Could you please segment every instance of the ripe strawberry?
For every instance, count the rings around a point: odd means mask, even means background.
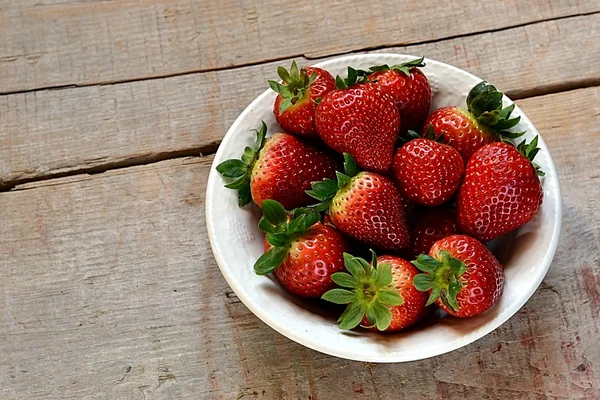
[[[456,212],[449,208],[441,207],[423,209],[418,211],[412,232],[411,259],[415,259],[419,254],[427,254],[435,242],[448,236],[454,235],[458,232],[456,218]]]
[[[422,133],[423,137],[431,125],[436,138],[442,136],[443,142],[457,149],[466,164],[472,155],[480,148],[487,144],[507,138],[515,138],[520,136],[525,132],[512,132],[506,131],[519,123],[521,117],[509,118],[515,107],[514,103],[508,107],[502,108],[502,100],[503,94],[493,86],[484,81],[471,89],[466,100],[468,110],[454,106],[441,108],[433,112],[426,121]]]
[[[517,147],[504,143],[494,143],[486,145],[476,152],[467,165],[464,182],[459,191],[457,202],[458,223],[460,230],[482,241],[488,241],[494,239],[523,225],[531,220],[537,213],[542,203],[543,193],[541,184],[537,175],[542,173],[537,165],[531,163],[539,150],[537,146],[538,140],[537,135],[528,145],[524,141]]]
[[[331,274],[344,269],[343,254],[348,248],[347,244],[343,237],[334,227],[320,222],[320,215],[315,211],[304,209],[297,209],[289,213],[285,211],[282,205],[274,200],[266,199],[263,203],[263,216],[259,223],[259,228],[266,233],[265,244],[265,252],[256,262],[254,266],[255,272],[260,275],[264,275],[274,271],[276,277],[283,287],[293,294],[305,297],[320,297],[328,290],[335,286],[331,278]]]
[[[399,257],[393,256],[383,256],[377,257],[374,252],[371,264],[361,258],[344,253],[345,268],[351,273],[337,272],[332,275],[333,281],[345,289],[338,288],[332,289],[323,295],[323,299],[338,304],[349,304],[338,320],[340,329],[352,329],[359,325],[387,332],[397,331],[408,327],[418,321],[426,312],[425,304],[427,299],[426,294],[419,291],[413,286],[412,282],[418,271],[411,263]]]
[[[278,67],[277,72],[283,83],[269,81],[270,86],[278,95],[274,103],[273,111],[277,121],[285,131],[307,137],[318,138],[314,120],[317,101],[327,93],[335,88],[335,81],[331,74],[325,70],[314,67],[306,67],[299,70],[294,60],[289,71],[282,66]]]
[[[223,162],[216,167],[217,171],[225,178],[232,178],[236,180],[224,186],[231,189],[238,190],[238,203],[241,208],[252,200],[260,207],[264,199],[275,199],[289,209],[309,204],[313,201],[304,191],[311,188],[311,181],[327,178],[331,178],[335,175],[336,161],[330,154],[306,144],[295,136],[283,133],[278,133],[265,140],[267,129],[264,121],[257,132],[257,138],[255,148],[246,147],[241,159],[231,159]]]
[[[360,167],[379,172],[388,171],[391,165],[395,142],[400,126],[399,112],[392,99],[383,87],[374,83],[357,83],[357,71],[348,67],[348,78],[344,80],[338,76],[336,80],[337,89],[330,92],[323,97],[316,110],[316,127],[320,136],[327,145],[339,153],[347,152],[353,156]]]
[[[379,85],[384,87],[392,97],[399,110],[400,114],[402,133],[406,133],[409,130],[421,130],[429,113],[432,99],[431,88],[428,80],[425,74],[417,67],[425,67],[424,58],[421,58],[394,66],[384,65],[371,67],[367,79],[375,82]]]
[[[435,303],[451,315],[458,317],[471,317],[482,313],[489,309],[503,293],[504,275],[503,267],[490,251],[480,242],[466,235],[453,235],[438,241],[431,248],[429,255],[420,255],[417,260],[412,262],[423,274],[417,275],[414,279],[414,285],[418,290],[431,292],[427,304]]]
[[[312,189],[306,192],[321,202],[314,207],[318,210],[323,211],[329,207],[329,214],[334,225],[342,232],[371,246],[389,250],[399,250],[410,245],[409,232],[405,219],[403,198],[391,179],[372,172],[359,172],[355,162],[349,154],[345,152],[345,174],[337,171],[337,182],[331,179],[326,179],[319,182],[313,182]]]
[[[444,203],[452,197],[460,185],[464,172],[464,165],[461,156],[453,147],[425,138],[420,138],[409,141],[396,151],[393,163],[393,171],[397,181],[405,197],[415,203],[423,205],[434,206]]]

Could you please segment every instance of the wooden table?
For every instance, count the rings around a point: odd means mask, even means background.
[[[600,0],[553,0],[460,2],[445,0],[354,2],[289,2],[236,0],[0,0],[0,369],[0,399],[476,399],[600,399],[600,127]],[[464,348],[436,358],[407,364],[368,364],[333,358],[304,348],[270,329],[245,308],[222,278],[209,248],[204,219],[205,184],[214,151],[233,120],[275,77],[276,65],[288,65],[293,58],[304,66],[341,54],[383,51],[423,55],[461,67],[492,82],[514,99],[541,131],[557,164],[563,193],[563,227],[558,251],[545,281],[523,309],[495,332]]]

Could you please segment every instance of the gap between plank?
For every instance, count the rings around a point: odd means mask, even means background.
[[[314,60],[357,53],[367,51],[381,50],[393,47],[408,47],[429,44],[462,38],[466,38],[474,36],[505,31],[518,28],[566,19],[574,19],[593,15],[600,14],[600,10],[591,12],[574,14],[552,18],[542,19],[519,24],[511,25],[500,28],[472,32],[464,34],[453,35],[427,40],[408,43],[389,43],[382,45],[366,47],[343,52],[317,56],[308,56],[304,54],[299,54],[289,55],[245,63],[222,67],[199,69],[167,74],[159,74],[146,77],[108,81],[101,81],[89,83],[77,84],[69,84],[50,86],[44,86],[32,89],[12,91],[4,91],[0,90],[0,95],[10,95],[35,92],[45,90],[61,90],[81,87],[100,86],[104,86],[143,81],[169,78],[174,77],[191,75],[201,73],[215,72],[239,69],[274,62],[297,58],[303,58],[307,60]]]
[[[90,175],[101,174],[110,171],[132,167],[156,163],[164,161],[182,158],[210,156],[215,153],[221,141],[195,148],[138,156],[133,157],[96,166],[79,168],[49,174],[42,177],[17,179],[0,184],[0,193],[21,190],[16,186],[34,182],[38,182],[84,174]]]

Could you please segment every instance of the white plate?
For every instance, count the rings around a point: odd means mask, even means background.
[[[236,192],[225,188],[224,182],[214,167],[226,159],[240,157],[245,146],[252,146],[256,135],[249,130],[258,128],[261,120],[265,121],[271,134],[281,130],[275,120],[272,109],[276,94],[268,89],[248,106],[236,120],[225,136],[216,154],[208,181],[206,197],[206,219],[209,237],[215,258],[225,279],[242,302],[259,318],[281,334],[307,347],[338,357],[368,362],[403,362],[431,357],[460,348],[484,336],[505,322],[521,308],[535,291],[546,274],[556,250],[561,223],[561,207],[559,183],[556,170],[548,150],[541,136],[536,161],[547,174],[543,180],[544,196],[542,208],[534,220],[497,244],[496,253],[505,266],[506,280],[504,294],[494,307],[482,315],[469,319],[445,318],[437,323],[394,334],[386,334],[339,331],[333,316],[318,312],[312,303],[293,297],[271,279],[254,273],[253,264],[263,251],[263,235],[256,226],[261,212],[254,206],[242,209],[238,207]],[[449,105],[464,106],[468,91],[482,79],[455,67],[426,58],[426,65],[423,69],[431,84],[433,96],[432,110]],[[345,76],[347,66],[365,69],[373,65],[402,63],[419,57],[394,54],[369,54],[347,56],[317,64],[331,73]],[[529,141],[539,132],[517,106],[513,115],[521,115],[521,121],[517,130],[528,130],[524,137]],[[505,97],[506,106],[512,102]]]

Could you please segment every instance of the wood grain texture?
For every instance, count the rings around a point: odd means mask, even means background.
[[[302,55],[312,58],[381,46],[402,45],[526,24],[537,21],[600,11],[600,4],[596,1],[553,0],[456,2],[449,0],[426,0],[415,3],[384,0],[357,3],[349,1],[305,2],[285,2],[266,0],[259,4],[249,0],[226,0],[215,2],[168,0],[75,1],[52,0],[8,2],[4,0],[0,12],[0,91],[11,92],[66,85],[85,85],[128,80],[237,66]]]
[[[276,65],[289,64],[290,59],[251,67],[112,85],[55,90],[0,96],[0,160],[0,187],[21,181],[77,171],[134,164],[169,157],[176,154],[190,155],[213,151],[235,118],[256,96],[266,89],[266,80],[275,78]],[[461,67],[495,84],[509,95],[521,96],[600,80],[600,48],[595,41],[600,35],[600,14],[541,23],[503,31],[415,46],[390,48],[382,51],[420,54]],[[320,61],[299,59],[303,65]]]
[[[600,399],[600,265],[600,185],[600,136],[596,135],[600,117],[600,88],[596,87],[518,101],[520,105],[544,135],[558,168],[563,194],[563,229],[556,257],[542,286],[519,313],[491,334],[473,344],[438,358],[405,364],[376,365],[340,360],[303,348],[271,330],[250,313],[228,287],[215,264],[207,241],[204,219],[204,193],[211,157],[178,159],[91,175],[83,175],[26,184],[0,195],[0,335],[0,399],[234,399],[243,394],[243,399],[464,399]]]

